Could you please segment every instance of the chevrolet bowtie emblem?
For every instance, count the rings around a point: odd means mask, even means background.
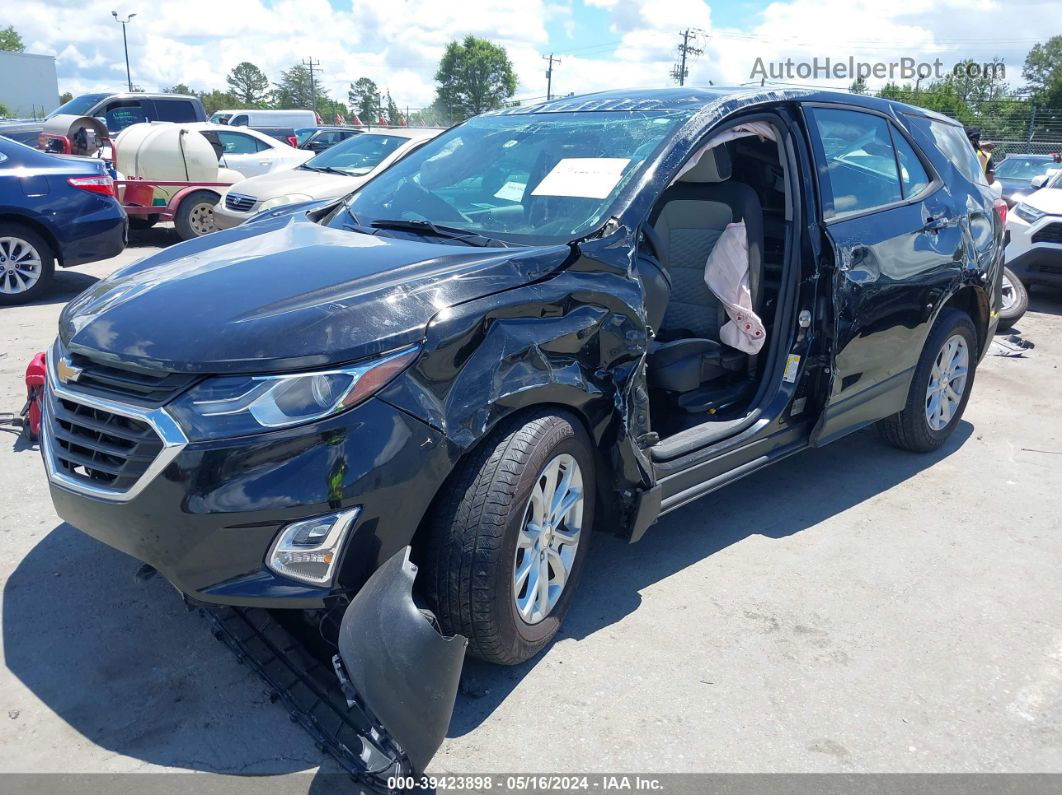
[[[65,357],[59,359],[57,366],[57,375],[60,381],[65,384],[77,381],[82,372],[82,368],[71,365]]]

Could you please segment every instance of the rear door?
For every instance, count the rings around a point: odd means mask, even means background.
[[[932,166],[890,116],[848,106],[809,104],[803,109],[816,161],[824,232],[832,252],[830,335],[833,339],[829,392],[811,443],[821,445],[903,408],[934,308],[956,278],[964,254],[961,219],[943,182],[935,175]]]

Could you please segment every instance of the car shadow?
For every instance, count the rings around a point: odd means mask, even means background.
[[[1029,293],[1029,311],[1053,315],[1062,315],[1062,289],[1039,286]]]
[[[827,447],[804,451],[662,518],[641,541],[633,545],[605,533],[595,534],[576,600],[554,642],[585,639],[639,609],[642,590],[753,534],[776,540],[794,535],[858,504],[914,476],[956,451],[974,431],[971,424],[963,420],[943,447],[930,454],[913,454],[892,448],[871,430],[854,434]],[[490,716],[549,649],[524,664],[509,668],[491,665],[469,658],[465,663],[460,692],[449,731],[451,737],[463,736]]]
[[[186,610],[181,599],[161,577],[139,580],[137,561],[90,538],[64,522],[45,536],[23,559],[4,585],[2,619],[4,664],[47,708],[93,743],[113,753],[159,765],[203,771],[255,775],[287,773],[312,769],[322,762],[311,740],[269,698],[261,681],[211,636],[205,620]]]
[[[67,303],[71,299],[99,281],[100,277],[94,276],[78,270],[56,268],[51,284],[41,297],[33,301],[27,302],[23,306],[42,306]]]
[[[155,247],[164,248],[182,241],[171,224],[164,224],[141,230],[130,229],[127,249],[146,247]]]

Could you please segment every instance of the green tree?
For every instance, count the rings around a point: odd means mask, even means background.
[[[274,91],[274,104],[277,109],[310,109],[314,107],[314,88],[311,84],[309,68],[302,64],[296,64],[286,71],[282,72],[280,82],[275,84]],[[318,85],[316,92],[318,98],[326,95]]]
[[[13,117],[12,116],[11,112],[4,103],[0,103],[0,119],[5,119]]]
[[[191,95],[195,93],[190,87],[183,83],[179,83],[163,89],[163,93]]]
[[[335,121],[335,115],[340,115],[349,121],[348,117],[349,113],[347,106],[341,102],[327,96],[318,98],[318,112],[324,124],[332,125]]]
[[[236,97],[241,107],[262,107],[268,103],[270,98],[269,81],[264,72],[252,63],[244,61],[232,69],[226,77],[230,92]]]
[[[60,104],[65,104],[73,99],[73,94],[70,92],[63,92],[59,99]]]
[[[863,77],[859,77],[851,83],[848,90],[851,94],[864,95],[868,93],[868,88],[865,80]]]
[[[0,30],[0,51],[6,51],[20,53],[25,52],[25,46],[20,34],[10,25]]]
[[[375,124],[381,112],[380,92],[376,83],[367,77],[362,77],[350,86],[348,92],[348,101],[352,111],[356,113],[362,122],[366,124]]]
[[[402,120],[402,114],[388,91],[386,95],[386,112],[390,125],[399,125]]]
[[[1055,91],[1062,94],[1062,44],[1062,35],[1055,35],[1043,43],[1038,43],[1031,49],[1026,58],[1022,73],[1033,95],[1044,95]]]
[[[208,117],[217,111],[225,109],[233,109],[237,107],[237,102],[235,97],[230,93],[221,91],[217,89],[209,91],[199,92],[198,95],[203,104]]]
[[[448,44],[434,79],[438,83],[436,104],[440,110],[445,108],[451,120],[459,120],[499,107],[515,93],[517,82],[513,67],[504,48],[482,39],[469,35],[461,42],[453,41]]]

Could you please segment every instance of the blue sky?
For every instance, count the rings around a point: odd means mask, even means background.
[[[1012,83],[1020,83],[1021,63],[1032,44],[1062,32],[1057,0],[907,0],[899,5],[867,0],[777,0],[773,2],[714,3],[703,0],[215,0],[13,0],[5,5],[4,24],[14,24],[32,51],[56,55],[61,92],[121,89],[125,72],[120,29],[109,12],[138,13],[128,29],[134,82],[152,91],[181,82],[197,89],[224,88],[224,75],[242,59],[256,63],[275,81],[281,71],[311,54],[321,61],[323,83],[333,96],[345,98],[348,83],[365,75],[389,91],[400,106],[418,107],[432,102],[434,69],[447,42],[472,32],[504,45],[520,78],[517,96],[530,101],[545,94],[545,55],[552,51],[562,58],[554,73],[554,92],[562,93],[669,84],[681,29],[695,27],[704,54],[691,62],[689,84],[734,84],[748,81],[756,59],[773,60],[823,58],[887,61],[909,56],[921,59],[941,58],[948,65],[969,56],[981,60],[1004,57]],[[819,79],[806,82],[844,87],[849,81]]]

